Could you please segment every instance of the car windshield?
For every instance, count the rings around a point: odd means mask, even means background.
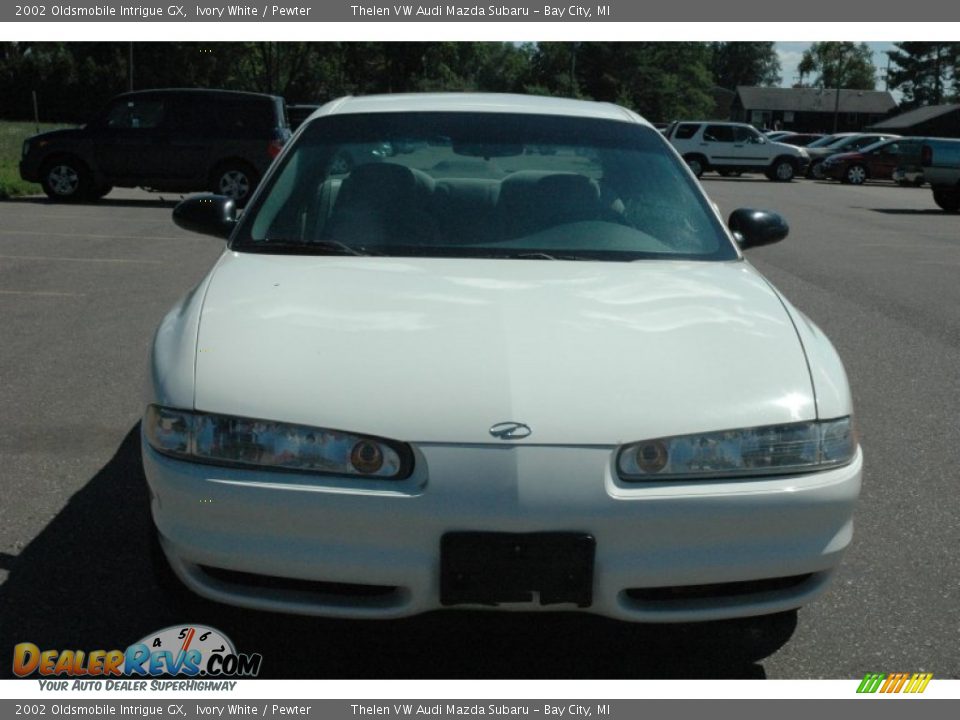
[[[232,250],[283,253],[629,261],[648,258],[732,260],[739,256],[697,183],[659,133],[650,127],[628,122],[560,116],[461,112],[457,113],[382,113],[334,115],[313,120],[304,128],[244,217],[231,246]]]
[[[808,145],[809,148],[826,147],[845,139],[846,136],[827,135],[812,142]]]
[[[827,147],[839,149],[846,147],[858,141],[860,136],[842,136],[827,145]]]

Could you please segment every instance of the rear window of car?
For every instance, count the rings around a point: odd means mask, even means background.
[[[663,257],[734,260],[738,255],[698,185],[656,130],[639,124],[561,116],[462,112],[458,113],[382,113],[333,116],[311,120],[268,181],[255,206],[247,210],[232,247],[239,250],[292,252],[338,247],[371,254],[458,257],[554,257],[558,259],[624,260]]]

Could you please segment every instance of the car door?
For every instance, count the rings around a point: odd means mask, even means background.
[[[211,145],[215,142],[216,130],[216,118],[219,108],[212,98],[202,92],[186,92],[173,95],[170,99],[170,109],[165,118],[158,140],[164,148],[163,177],[176,182],[188,182],[195,183],[205,180],[210,168]]]
[[[737,126],[732,128],[734,133],[734,149],[739,158],[738,164],[760,168],[768,166],[773,159],[772,154],[773,145],[768,139],[752,127],[746,126]]]
[[[892,175],[893,170],[897,165],[897,161],[899,157],[900,148],[898,142],[895,141],[884,144],[864,154],[865,159],[869,170],[869,174],[872,179],[889,179]]]
[[[711,166],[720,168],[739,165],[739,158],[735,145],[734,127],[729,125],[708,125],[704,127],[701,138],[700,148],[706,156]]]
[[[161,169],[164,160],[162,149],[157,146],[159,128],[165,113],[164,100],[158,96],[124,96],[112,102],[101,116],[93,133],[93,153],[97,165],[105,176],[116,179],[130,179],[144,183]]]

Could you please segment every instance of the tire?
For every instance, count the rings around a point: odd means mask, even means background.
[[[960,212],[960,187],[941,187],[933,187],[933,199],[938,206],[946,212],[951,213],[955,213]]]
[[[211,191],[216,194],[223,195],[234,200],[238,207],[243,207],[251,197],[259,181],[259,176],[253,168],[246,164],[238,161],[220,164],[213,172],[211,178]]]
[[[868,175],[866,168],[863,165],[855,164],[848,167],[844,172],[842,180],[844,184],[859,185],[864,184],[867,179]]]
[[[91,173],[84,163],[74,156],[67,156],[53,159],[45,163],[41,170],[41,185],[45,193],[50,199],[60,202],[75,202],[88,199],[93,195],[93,191]]]
[[[814,179],[824,179],[821,164],[822,161],[815,163],[811,165],[808,171],[807,176]]]
[[[701,177],[703,173],[707,168],[707,164],[704,158],[699,155],[691,155],[684,157],[684,159],[690,169],[697,178]]]
[[[791,158],[777,158],[771,166],[767,173],[767,177],[772,181],[779,182],[789,182],[793,180],[796,174],[796,164]]]
[[[91,197],[94,199],[100,199],[104,197],[108,194],[113,190],[113,186],[109,185],[102,185],[92,193]]]

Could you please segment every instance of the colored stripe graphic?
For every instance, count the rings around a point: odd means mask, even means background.
[[[890,674],[878,673],[866,673],[857,689],[856,693],[878,693],[888,694],[904,692],[914,694],[923,693],[933,676],[932,673],[894,673]]]
[[[908,687],[904,692],[913,693],[923,693],[933,676],[932,673],[918,673],[913,676]]]
[[[857,690],[857,693],[875,693],[879,687],[881,682],[886,678],[885,674],[879,673],[867,673]]]

